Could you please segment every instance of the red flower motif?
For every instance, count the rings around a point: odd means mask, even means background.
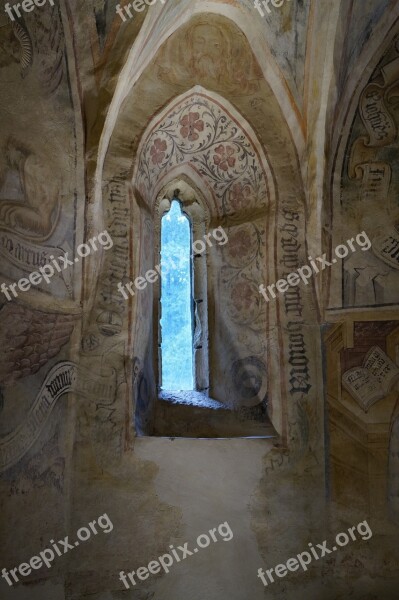
[[[223,171],[227,171],[229,167],[234,167],[236,160],[233,156],[235,153],[234,147],[228,146],[224,147],[222,144],[217,147],[215,151],[216,153],[213,158],[215,164]]]
[[[195,130],[202,132],[204,129],[204,125],[203,121],[198,118],[200,117],[199,113],[194,113],[190,112],[189,114],[184,116],[180,121],[181,128],[180,133],[183,138],[187,138],[191,141],[196,141],[199,137]]]
[[[248,231],[240,230],[235,233],[229,236],[229,252],[232,257],[235,258],[239,256],[245,256],[248,252],[251,247],[251,237]]]
[[[231,295],[231,299],[236,309],[240,312],[245,311],[249,311],[252,307],[254,300],[254,293],[251,285],[245,282],[242,282],[235,285],[232,290]]]
[[[251,199],[252,193],[251,185],[244,185],[239,182],[231,186],[229,197],[231,205],[235,210],[239,210],[249,204]]]
[[[159,165],[163,160],[165,156],[165,152],[167,148],[167,142],[158,138],[154,140],[154,144],[151,149],[150,152],[152,159],[153,164],[157,164]]]

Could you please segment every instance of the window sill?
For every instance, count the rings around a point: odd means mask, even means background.
[[[175,405],[179,404],[182,405],[206,408],[217,410],[229,410],[226,406],[220,402],[208,397],[205,393],[196,391],[175,391],[161,390],[158,395],[158,399]]]

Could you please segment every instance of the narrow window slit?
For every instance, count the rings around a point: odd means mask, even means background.
[[[162,313],[161,322],[161,333],[162,390],[175,391],[189,391],[194,389],[193,356],[192,269],[191,254],[191,225],[187,216],[182,213],[180,203],[174,199],[171,204],[170,210],[163,216],[161,224],[161,262],[162,266],[161,299]]]

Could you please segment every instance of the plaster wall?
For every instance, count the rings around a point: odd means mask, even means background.
[[[389,600],[397,597],[397,411],[397,390],[392,390],[366,412],[341,384],[344,371],[358,365],[374,344],[398,362],[396,266],[374,266],[376,277],[391,277],[384,302],[342,303],[348,283],[341,270],[328,272],[300,289],[291,306],[284,299],[263,305],[256,284],[274,282],[287,275],[287,246],[301,265],[311,252],[330,253],[335,243],[356,227],[395,226],[396,138],[371,158],[387,164],[394,175],[372,204],[362,205],[356,195],[364,181],[351,179],[346,167],[354,141],[366,133],[358,112],[359,97],[368,84],[381,84],[379,68],[396,61],[398,2],[326,2],[287,2],[263,21],[250,1],[205,2],[169,0],[124,23],[114,13],[113,2],[73,0],[27,14],[21,34],[7,23],[1,27],[1,106],[5,107],[0,199],[0,234],[33,251],[75,253],[78,244],[107,228],[115,244],[73,265],[67,285],[62,278],[2,306],[1,420],[0,425],[2,567],[12,568],[41,551],[51,539],[74,538],[78,529],[107,512],[114,530],[92,538],[55,562],[50,570],[35,571],[11,589],[1,580],[3,598],[69,600],[181,600],[186,597],[224,600],[252,598],[339,600]],[[117,292],[117,282],[132,280],[156,264],[153,206],[162,190],[177,178],[188,178],[207,201],[211,224],[226,227],[232,246],[209,255],[210,299],[211,362],[214,395],[227,404],[245,406],[246,379],[239,367],[257,367],[256,403],[267,396],[269,417],[278,435],[272,439],[168,439],[137,436],[151,430],[156,398],[154,291],[150,286],[128,302]],[[201,149],[190,147],[175,107],[184,102],[187,114],[196,114],[201,97],[236,134],[242,154],[213,160],[221,139],[209,146],[210,169],[200,168]],[[264,589],[256,569],[272,567],[368,518],[374,534],[369,543],[359,541]],[[234,533],[233,541],[214,544],[175,566],[169,574],[154,577],[127,591],[118,576],[141,566],[227,520]],[[8,282],[34,270],[3,243],[1,278]],[[44,420],[40,401],[56,367],[70,376]],[[183,149],[181,155],[165,152],[160,131],[166,120],[173,125],[173,139]],[[397,71],[391,68],[386,110],[396,124]],[[208,43],[222,44],[211,61],[198,60],[198,30]],[[5,144],[12,132],[25,155],[17,169]],[[306,376],[298,380],[292,372],[298,335]],[[222,178],[244,163],[239,194]],[[32,202],[39,199],[46,210],[39,223],[30,221]],[[26,161],[33,161],[32,189],[24,188]],[[370,137],[366,152],[356,164],[370,163]],[[250,186],[250,169],[258,178],[258,189]],[[202,133],[199,115],[190,135]],[[155,162],[152,136],[161,140]],[[349,209],[348,218],[340,214],[342,198]],[[240,271],[233,285],[228,277]]]

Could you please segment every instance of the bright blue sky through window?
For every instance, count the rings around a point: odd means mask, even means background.
[[[191,273],[191,236],[189,219],[181,212],[180,202],[173,200],[170,211],[163,216],[161,224],[161,256],[162,274],[161,293],[162,315],[161,321],[162,335],[161,353],[162,359],[162,389],[171,391],[186,390],[193,390],[193,355],[192,322]]]

